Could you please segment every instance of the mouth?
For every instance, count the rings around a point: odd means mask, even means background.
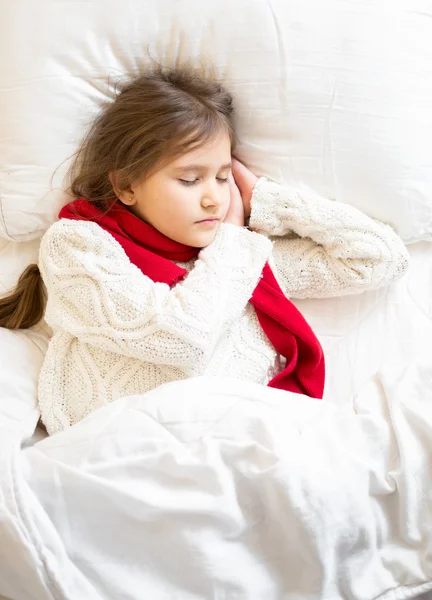
[[[202,224],[214,224],[218,222],[219,222],[220,219],[216,217],[212,217],[214,218],[209,218],[198,221],[195,223]]]

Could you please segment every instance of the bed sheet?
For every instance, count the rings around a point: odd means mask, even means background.
[[[432,334],[432,244],[423,242],[408,246],[411,258],[409,270],[402,279],[387,288],[349,297],[320,300],[295,300],[294,302],[304,314],[316,332],[324,348],[327,366],[327,376],[325,398],[340,405],[351,401],[376,372],[387,364],[407,365],[419,354],[426,352],[426,342]],[[5,291],[13,285],[24,267],[30,262],[37,260],[38,242],[17,243],[0,240],[0,290]],[[34,435],[23,444],[26,446],[37,444],[44,436],[43,430],[37,429]],[[421,596],[421,600],[432,600],[432,593]],[[40,327],[49,337],[49,330],[43,322]]]
[[[419,354],[426,352],[426,342],[432,336],[432,243],[422,242],[407,246],[410,253],[410,265],[406,274],[397,282],[387,287],[353,296],[320,300],[310,300],[294,301],[306,317],[322,343],[326,359],[326,384],[324,398],[341,405],[360,390],[380,368],[389,364],[402,366],[410,363]]]
[[[426,352],[426,340],[432,338],[432,243],[420,242],[408,246],[411,258],[409,270],[402,279],[389,287],[353,296],[325,299],[294,300],[295,304],[304,314],[322,343],[326,358],[326,382],[324,398],[340,405],[350,400],[377,371],[388,363],[404,365],[413,360],[418,353]],[[19,275],[26,265],[37,260],[39,241],[19,243],[6,241],[0,238],[0,291],[4,292],[14,285]],[[37,430],[32,438],[25,443],[32,444],[45,436],[42,430]],[[52,331],[43,321],[39,329],[48,337]]]

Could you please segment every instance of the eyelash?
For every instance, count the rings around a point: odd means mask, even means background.
[[[196,185],[199,180],[200,179],[196,179],[192,181],[188,180],[180,179],[178,180],[184,184],[184,185],[189,186]],[[220,183],[224,183],[228,182],[228,178],[216,178]]]

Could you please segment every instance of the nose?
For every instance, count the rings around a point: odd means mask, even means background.
[[[222,190],[220,184],[216,181],[212,182],[208,182],[204,187],[201,199],[201,204],[203,208],[210,208],[214,207],[218,208],[222,203]]]

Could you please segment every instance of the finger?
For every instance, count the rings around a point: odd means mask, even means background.
[[[238,166],[243,164],[238,158],[233,155],[232,156],[232,165],[234,166]]]
[[[236,183],[240,189],[240,191],[245,191],[248,187],[251,175],[253,177],[253,175],[247,168],[244,164],[237,160],[232,164],[232,171],[234,179]]]
[[[239,195],[240,195],[240,191],[238,186],[232,174],[230,173],[228,176],[228,180],[230,188],[231,193],[235,193]]]
[[[232,160],[232,166],[231,170],[235,180],[237,175],[240,173],[241,173],[241,168],[245,166],[237,159],[233,157]]]

